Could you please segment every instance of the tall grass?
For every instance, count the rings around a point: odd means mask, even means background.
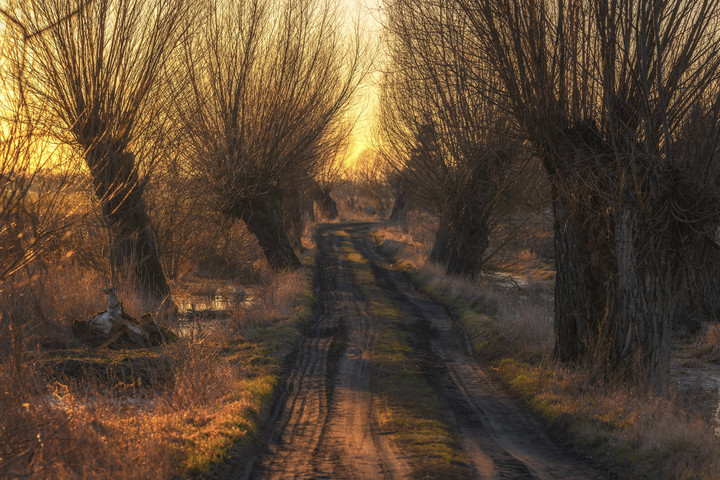
[[[293,320],[299,313],[298,306],[308,294],[310,281],[306,270],[286,275],[268,275],[252,303],[233,314],[236,321],[230,329],[209,329],[166,346],[137,350],[95,350],[84,347],[69,330],[73,319],[87,319],[107,306],[107,297],[99,290],[109,285],[108,276],[69,260],[0,292],[0,412],[0,478],[75,479],[160,479],[208,471],[211,465],[220,461],[233,444],[249,436],[269,411],[273,389],[279,377],[281,359],[290,352],[296,331]],[[144,313],[144,302],[130,286],[121,287],[119,295],[126,311],[135,317]]]
[[[234,316],[236,328],[243,330],[260,326],[268,326],[286,319],[294,314],[301,296],[307,294],[307,281],[309,273],[306,269],[279,275],[270,275],[263,284],[259,286],[249,301],[238,306]]]
[[[102,401],[86,402],[81,396],[62,388],[63,384],[58,384],[54,392],[49,391],[36,371],[29,370],[20,375],[2,366],[0,370],[0,405],[4,417],[0,425],[0,478],[72,479],[77,478],[119,478],[138,479],[167,478],[171,472],[169,442],[160,432],[151,428],[135,429],[131,436],[121,424],[140,421],[135,412],[119,410],[116,406]]]

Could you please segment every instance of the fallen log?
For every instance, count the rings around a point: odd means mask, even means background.
[[[108,296],[108,309],[95,315],[92,319],[86,321],[78,320],[73,321],[72,328],[75,335],[85,343],[93,347],[106,348],[145,348],[171,342],[177,339],[176,335],[170,330],[155,323],[149,313],[137,319],[124,312],[122,307],[122,303],[118,301],[114,287],[103,290]]]

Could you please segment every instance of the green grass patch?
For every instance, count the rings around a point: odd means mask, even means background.
[[[315,302],[313,283],[308,272],[304,279],[305,283],[293,315],[271,324],[255,326],[244,333],[245,343],[239,345],[243,353],[238,360],[242,363],[245,373],[239,377],[229,414],[222,414],[222,404],[213,405],[218,423],[217,432],[209,435],[200,436],[185,455],[185,470],[193,477],[229,478],[237,473],[237,469],[260,447],[260,434],[269,426],[273,406],[277,400],[283,375],[287,370],[289,359],[296,346],[302,330],[311,317]],[[307,254],[303,264],[314,263],[315,250]]]
[[[458,439],[458,433],[452,426],[447,413],[449,409],[427,377],[428,363],[413,346],[414,320],[400,311],[377,285],[369,261],[355,250],[347,240],[341,245],[347,259],[351,262],[356,283],[366,296],[375,325],[376,335],[372,358],[375,366],[373,381],[373,391],[378,405],[380,428],[397,446],[411,458],[415,478],[471,478],[471,470],[463,454]]]

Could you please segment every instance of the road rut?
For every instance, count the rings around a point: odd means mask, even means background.
[[[315,313],[299,346],[295,363],[287,380],[283,402],[267,450],[251,476],[255,478],[328,478],[386,479],[417,478],[423,474],[414,469],[417,459],[394,443],[378,426],[379,395],[374,380],[373,348],[378,334],[368,301],[356,281],[350,255],[359,255],[370,264],[374,281],[402,314],[408,325],[424,334],[414,347],[423,351],[418,353],[430,359],[433,369],[427,375],[444,398],[453,431],[457,432],[462,454],[477,479],[598,479],[606,477],[581,460],[568,454],[555,444],[530,417],[495,389],[487,375],[469,352],[462,331],[442,307],[419,290],[380,253],[369,234],[373,223],[323,224],[316,233],[318,246]],[[352,252],[341,246],[352,245]]]

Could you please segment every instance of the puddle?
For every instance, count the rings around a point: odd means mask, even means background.
[[[527,276],[505,272],[495,271],[485,273],[484,276],[490,281],[503,288],[512,289],[518,289],[526,288],[529,282]]]
[[[173,329],[180,337],[201,335],[215,329],[225,327],[230,323],[232,312],[241,306],[252,304],[259,288],[226,284],[216,285],[209,283],[188,285],[173,297],[179,309],[180,318]]]
[[[243,303],[252,302],[253,289],[240,286],[227,285],[218,287],[207,293],[200,293],[192,292],[182,293],[176,296],[175,300],[180,310],[181,315],[193,315],[212,314],[213,312],[226,313],[236,308]]]
[[[684,391],[711,396],[712,400],[715,432],[717,436],[720,436],[720,365],[713,363],[704,362],[691,357],[687,349],[681,348],[672,354],[670,365],[670,381],[671,385],[680,391]]]

